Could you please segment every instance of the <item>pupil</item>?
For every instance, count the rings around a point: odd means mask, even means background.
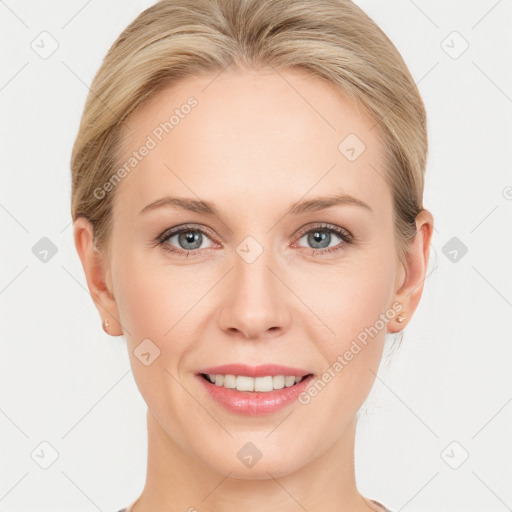
[[[196,234],[192,231],[188,231],[180,234],[180,242],[183,248],[190,249],[195,249],[201,245],[201,243],[199,239],[201,235],[197,234]],[[192,244],[192,248],[191,247],[186,244]],[[197,244],[194,246],[193,244]]]
[[[314,248],[323,248],[328,246],[329,244],[330,239],[330,235],[328,232],[324,231],[316,231],[311,233],[310,237],[311,237],[310,243],[312,244]],[[323,241],[327,241],[327,245],[324,245],[320,247],[315,247],[315,244],[319,244]]]

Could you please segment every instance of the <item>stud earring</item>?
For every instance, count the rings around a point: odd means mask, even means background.
[[[400,323],[404,322],[405,318],[401,313],[400,315],[398,315],[396,319],[398,319],[396,320]]]
[[[109,323],[107,319],[105,318],[103,322],[103,328],[108,334]]]

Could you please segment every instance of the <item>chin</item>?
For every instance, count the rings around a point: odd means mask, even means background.
[[[293,473],[301,468],[306,462],[299,459],[295,450],[284,448],[281,444],[281,449],[276,452],[265,454],[265,447],[261,448],[258,455],[257,449],[248,441],[247,443],[241,444],[242,448],[237,447],[232,450],[223,445],[223,449],[221,449],[217,455],[216,449],[209,452],[214,456],[218,455],[218,458],[201,458],[202,461],[212,469],[222,475],[242,480],[265,480],[273,477],[280,478]]]

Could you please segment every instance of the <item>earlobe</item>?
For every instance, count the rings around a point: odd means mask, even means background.
[[[75,246],[83,267],[89,291],[101,318],[103,327],[105,331],[114,336],[124,334],[120,324],[116,301],[108,282],[109,280],[109,270],[103,254],[98,249],[94,243],[94,230],[92,225],[89,220],[84,217],[78,217],[74,223],[74,236]],[[108,325],[108,329],[104,328]]]

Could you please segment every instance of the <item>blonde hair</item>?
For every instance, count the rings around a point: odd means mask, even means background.
[[[122,128],[127,117],[147,98],[189,76],[207,73],[217,74],[229,66],[302,70],[327,80],[372,116],[385,152],[386,162],[384,177],[392,190],[395,238],[400,261],[404,262],[409,243],[416,235],[415,218],[423,208],[422,199],[428,145],[425,108],[415,83],[399,51],[372,19],[350,0],[162,0],[140,14],[122,33],[109,50],[91,85],[71,157],[72,185],[71,211],[73,220],[83,215],[93,224],[96,246],[107,251],[112,218],[111,214],[115,191],[99,199],[94,191],[109,181],[119,164],[117,154],[122,142]]]

